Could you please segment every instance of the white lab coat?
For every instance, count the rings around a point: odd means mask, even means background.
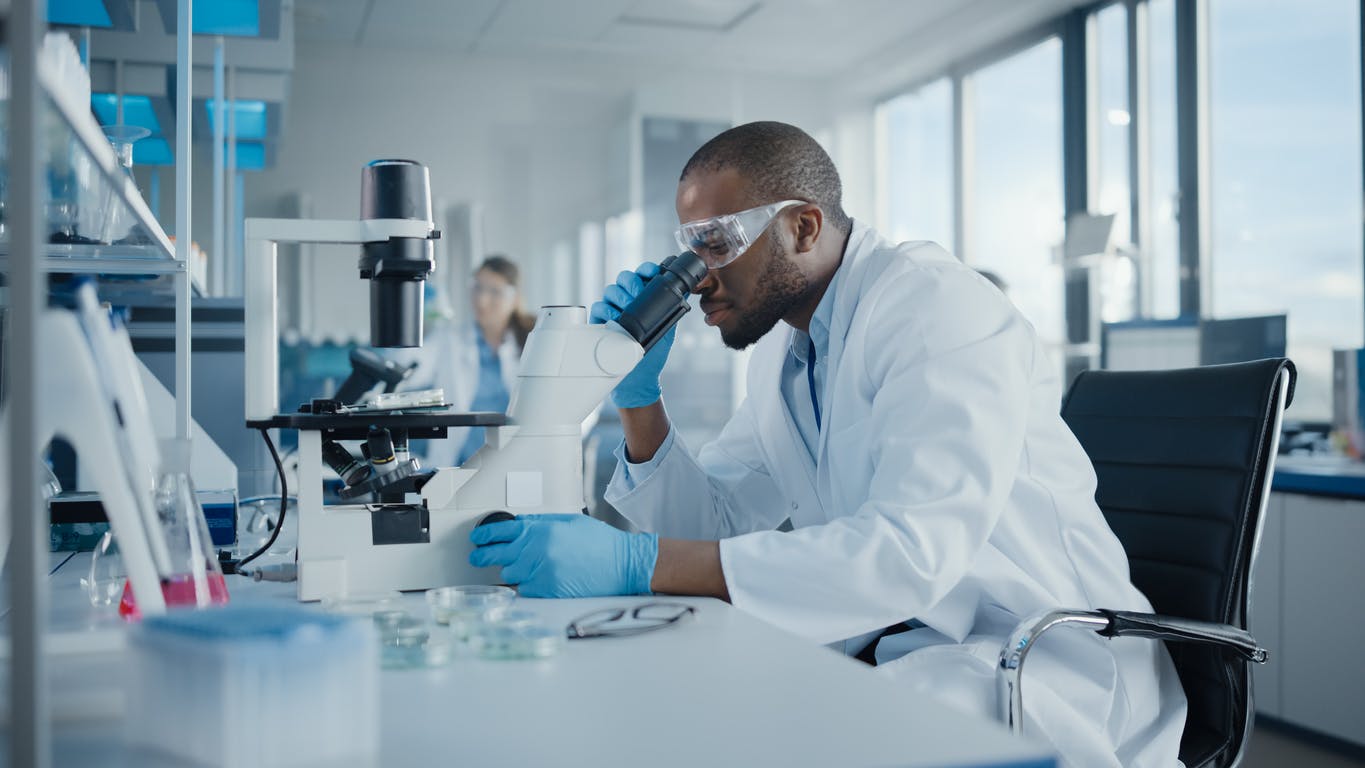
[[[903,684],[910,696],[932,696],[973,713],[998,717],[993,675],[1003,638],[1021,618],[1050,607],[1150,610],[1150,604],[1130,582],[1125,554],[1094,503],[1095,474],[1083,450],[1059,416],[1060,382],[1031,326],[996,288],[933,243],[887,244],[866,226],[854,226],[834,295],[817,462],[813,464],[778,387],[792,331],[782,323],[759,342],[750,360],[746,398],[719,437],[694,457],[679,438],[633,489],[619,466],[605,498],[643,529],[676,538],[716,539],[733,605],[800,635],[855,654],[875,631],[915,617],[927,627],[882,640],[877,671]],[[1030,653],[1025,689],[1026,729],[1050,739],[1070,766],[1175,766],[1186,705],[1172,662],[1160,643],[1137,639],[1105,640],[1082,630],[1057,630]],[[794,531],[772,530],[789,517]]]
[[[476,337],[477,325],[446,322],[428,327],[423,346],[409,351],[400,358],[407,362],[418,361],[418,366],[403,384],[402,389],[410,391],[438,387],[443,387],[446,401],[457,411],[467,411],[476,393],[479,379],[479,355]],[[445,441],[428,441],[423,462],[426,467],[451,467],[469,435],[469,428],[451,428]],[[508,329],[498,349],[502,380],[510,396],[514,389],[518,375],[521,352],[513,332]]]

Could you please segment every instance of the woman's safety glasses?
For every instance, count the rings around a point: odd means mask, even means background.
[[[681,249],[693,251],[711,269],[723,268],[739,258],[766,229],[774,217],[781,211],[791,206],[807,204],[800,200],[786,200],[734,213],[684,223],[675,232],[676,242]]]
[[[578,639],[635,635],[672,625],[688,615],[695,613],[695,608],[686,604],[666,602],[649,602],[632,608],[610,608],[597,611],[576,619],[567,626],[568,639]]]

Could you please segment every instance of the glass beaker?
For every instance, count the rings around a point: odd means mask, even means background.
[[[112,531],[106,531],[91,553],[91,560],[87,576],[81,578],[81,584],[92,606],[98,608],[108,608],[120,600],[120,593],[124,589],[127,579]]]
[[[155,493],[156,514],[160,530],[149,532],[151,536],[161,536],[170,562],[157,564],[164,598],[168,609],[180,607],[199,608],[228,602],[228,591],[208,530],[205,519],[190,478],[190,444],[187,439],[162,440],[161,451],[162,469],[158,477]],[[140,618],[131,584],[127,582],[119,609],[120,615],[130,619]]]
[[[127,238],[136,220],[131,211],[118,197],[112,184],[107,184],[100,212],[98,240],[105,243],[115,243]],[[104,126],[105,135],[113,146],[120,165],[130,180],[132,177],[133,153],[133,143],[150,135],[150,130],[139,126],[125,125]]]

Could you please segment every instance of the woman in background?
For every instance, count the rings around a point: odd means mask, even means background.
[[[473,322],[432,322],[425,345],[416,351],[419,365],[403,386],[408,390],[440,387],[444,389],[445,399],[456,412],[506,412],[517,376],[521,354],[536,317],[523,309],[520,288],[520,269],[514,262],[502,255],[491,255],[475,270],[470,286],[470,305]],[[427,441],[424,464],[426,468],[460,466],[484,444],[484,428],[451,428],[447,440]]]

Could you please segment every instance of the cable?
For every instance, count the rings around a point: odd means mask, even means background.
[[[234,566],[234,570],[240,571],[242,567],[260,556],[274,544],[284,526],[288,501],[288,487],[282,462],[270,437],[267,429],[261,428],[259,430],[269,449],[275,464],[281,485],[280,504],[280,514],[270,538],[255,552],[237,562]]]

